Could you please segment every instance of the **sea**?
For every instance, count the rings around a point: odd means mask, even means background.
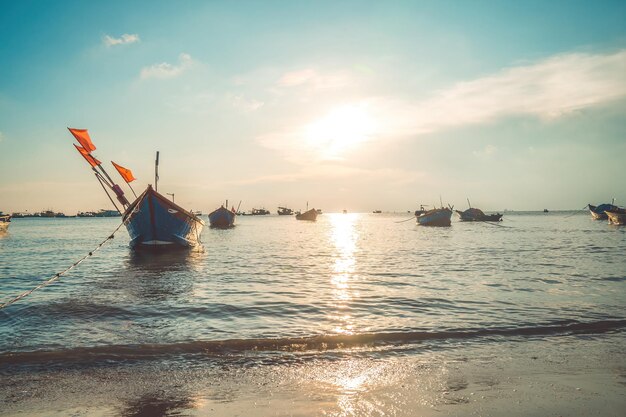
[[[454,217],[451,227],[433,228],[418,226],[410,213],[324,213],[314,222],[298,221],[292,216],[238,216],[235,228],[220,230],[204,227],[201,248],[170,253],[135,252],[128,247],[129,236],[123,226],[98,251],[93,250],[119,226],[121,218],[14,218],[7,232],[0,236],[0,304],[48,280],[90,253],[85,260],[49,284],[0,311],[0,377],[11,378],[56,369],[62,371],[107,370],[157,366],[183,379],[199,369],[270,369],[278,364],[305,367],[313,363],[327,368],[337,361],[358,357],[363,370],[390,357],[435,355],[469,346],[504,352],[512,344],[532,340],[551,345],[560,341],[611,338],[623,347],[626,312],[626,228],[592,220],[588,212],[506,212],[501,223],[465,223]],[[26,401],[14,393],[3,396],[3,403]],[[175,402],[170,408],[194,409],[199,404]],[[125,403],[126,416],[142,405]]]

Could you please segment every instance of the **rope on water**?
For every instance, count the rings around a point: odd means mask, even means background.
[[[582,212],[587,210],[588,206],[586,204],[584,207],[567,216],[563,217],[564,219],[572,217],[576,215],[578,215]]]
[[[102,247],[105,243],[114,238],[115,233],[125,224],[122,221],[113,232],[94,249],[77,261],[67,268],[61,272],[55,274],[49,279],[45,281],[33,288],[0,305],[0,310],[5,308],[29,295],[35,291],[49,285],[58,280],[62,276],[84,261],[87,258],[91,256]]]
[[[398,221],[393,222],[395,223],[402,223],[410,220],[417,219],[415,218],[417,217],[413,216],[409,218],[404,220]]]

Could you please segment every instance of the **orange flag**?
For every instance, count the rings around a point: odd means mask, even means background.
[[[87,161],[92,167],[96,167],[102,163],[94,157],[86,150],[82,147],[75,144],[74,145],[79,152]]]
[[[87,129],[81,129],[67,128],[70,132],[88,153],[89,152],[96,150],[96,146],[92,143]]]
[[[123,167],[111,161],[111,162],[116,169],[122,177],[128,184],[136,179],[133,175],[131,170]]]

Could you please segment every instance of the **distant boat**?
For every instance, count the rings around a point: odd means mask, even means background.
[[[293,215],[294,213],[292,209],[284,207],[278,207],[278,212],[277,210],[278,215]]]
[[[159,151],[156,153],[155,166],[155,189],[150,185],[137,197],[133,203],[129,202],[120,186],[115,183],[104,169],[99,161],[90,153],[97,148],[93,145],[86,129],[77,129],[67,128],[80,144],[75,146],[77,150],[90,165],[97,179],[117,211],[123,216],[122,220],[130,236],[129,246],[134,249],[147,248],[187,248],[196,246],[200,244],[200,236],[204,223],[200,218],[166,198],[157,192],[158,180]],[[111,162],[133,192],[130,184],[135,178],[130,170]],[[118,208],[113,199],[111,192],[115,197],[123,209]]]
[[[379,214],[383,212],[380,210],[374,210],[373,213],[375,214]]]
[[[319,215],[323,214],[323,213],[322,209],[316,209],[317,214]]]
[[[544,213],[548,213],[550,211],[548,209],[544,209],[543,211]]]
[[[626,209],[614,206],[615,208],[605,212],[608,218],[609,224],[618,225],[626,225]]]
[[[253,215],[269,215],[270,213],[271,212],[263,208],[259,209],[253,208],[250,214]]]
[[[120,213],[119,212],[115,210],[110,210],[102,209],[100,210],[93,215],[96,217],[119,217],[120,215]]]
[[[209,214],[208,217],[209,217],[210,227],[217,228],[227,228],[234,227],[234,224],[236,215],[234,207],[229,210],[228,207],[228,200],[226,200],[225,206],[223,205]]]
[[[0,212],[0,232],[3,232],[7,230],[9,225],[11,221],[11,215],[5,215]]]
[[[69,217],[64,214],[65,213],[59,212],[55,212],[51,210],[47,210],[37,213],[35,213],[33,217],[50,218],[62,218]]]
[[[452,209],[443,207],[429,210],[424,213],[417,216],[417,221],[418,225],[427,226],[438,226],[443,227],[450,226],[451,224]]]
[[[315,221],[317,216],[317,211],[313,208],[309,210],[308,210],[303,213],[296,214],[296,219],[298,220]]]
[[[603,220],[608,219],[608,214],[607,216],[606,211],[614,211],[620,208],[612,204],[605,203],[597,206],[592,205],[588,203],[588,208],[593,219],[598,220]]]
[[[345,208],[342,212],[343,214],[347,214],[347,210]]]

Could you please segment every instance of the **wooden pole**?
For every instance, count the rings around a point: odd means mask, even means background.
[[[158,174],[159,156],[159,151],[156,152],[155,169],[155,191],[158,191],[158,180],[159,178]]]
[[[96,177],[101,185],[103,189],[109,198],[111,202],[114,206],[118,213],[122,214],[122,213],[113,200],[109,194],[103,183],[104,180],[98,172],[94,170],[95,172]]]
[[[136,199],[137,197],[137,196],[134,190],[130,184],[130,183],[127,182],[127,184],[133,193],[135,197]]]

